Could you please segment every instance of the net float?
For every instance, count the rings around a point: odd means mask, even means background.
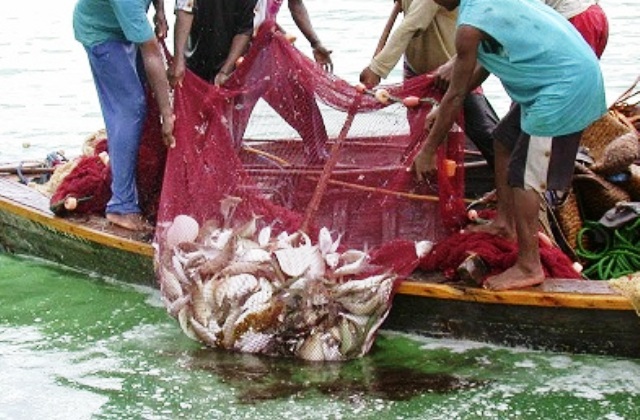
[[[448,177],[452,177],[455,175],[457,167],[457,163],[453,160],[449,159],[445,159],[444,162],[444,166],[445,172]]]
[[[421,101],[419,97],[415,96],[408,96],[403,99],[402,102],[406,107],[415,107],[419,105]]]
[[[98,155],[100,159],[105,166],[107,166],[109,165],[109,161],[110,159],[108,153],[105,151],[102,152],[98,154],[100,155]]]
[[[64,208],[67,210],[72,211],[76,209],[77,208],[78,200],[74,197],[67,197],[64,201]]]
[[[389,101],[391,96],[390,96],[389,92],[385,89],[377,89],[374,94],[374,96],[379,102],[383,104],[387,104]]]

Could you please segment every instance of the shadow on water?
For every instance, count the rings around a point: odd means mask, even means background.
[[[263,401],[296,397],[316,393],[349,401],[357,400],[366,396],[391,401],[407,401],[417,396],[429,393],[444,394],[476,388],[489,384],[486,380],[463,378],[446,373],[433,373],[400,364],[390,365],[387,358],[386,362],[373,356],[342,363],[315,363],[292,359],[283,359],[245,354],[232,353],[211,349],[202,349],[193,352],[189,360],[184,367],[187,369],[205,371],[214,375],[221,381],[235,388],[238,402],[242,404],[254,404]]]

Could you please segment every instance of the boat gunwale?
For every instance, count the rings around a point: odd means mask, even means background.
[[[65,234],[74,236],[102,245],[108,246],[146,256],[153,257],[154,253],[153,247],[149,244],[120,236],[104,231],[97,230],[69,220],[51,214],[47,214],[38,209],[25,205],[0,194],[0,210],[4,209],[16,215],[48,227],[54,228]]]
[[[428,283],[410,280],[406,280],[399,285],[396,292],[400,294],[448,300],[495,304],[522,306],[555,307],[600,310],[636,310],[627,298],[612,291],[611,294],[603,293],[585,293],[540,291],[533,288],[515,290],[493,291],[476,287],[461,286],[448,284]],[[576,281],[586,281],[584,280],[572,280]]]

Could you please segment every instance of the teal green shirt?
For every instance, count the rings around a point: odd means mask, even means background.
[[[513,101],[521,105],[522,115],[521,127],[527,134],[542,136],[559,136],[581,131],[607,111],[602,73],[597,57],[576,29],[566,19],[538,0],[462,0],[459,8],[458,25],[467,25],[478,29],[490,36],[493,41],[483,41],[478,50],[478,60],[484,68],[498,78]]]
[[[73,13],[73,25],[75,37],[82,44],[89,47],[108,41],[127,41],[138,44],[148,41],[155,36],[147,15],[151,0],[78,0]]]

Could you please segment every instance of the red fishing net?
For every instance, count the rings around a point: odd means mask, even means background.
[[[424,138],[424,119],[431,108],[430,102],[422,102],[413,109],[392,100],[383,103],[335,76],[324,71],[287,41],[273,24],[262,28],[245,58],[224,88],[218,88],[189,73],[175,95],[177,147],[169,152],[161,203],[159,222],[171,222],[176,215],[188,214],[201,223],[217,217],[220,200],[227,196],[237,196],[243,200],[236,210],[236,218],[247,219],[257,213],[264,224],[270,224],[277,230],[295,231],[303,226],[310,233],[322,226],[342,235],[342,245],[371,248],[396,238],[425,239],[438,240],[460,224],[465,212],[462,197],[464,172],[461,164],[450,178],[443,169],[437,182],[416,183],[407,169],[418,146]],[[394,98],[418,97],[439,99],[441,93],[431,87],[430,78],[417,77],[403,84],[387,86],[386,90]],[[463,132],[451,132],[446,147],[447,158],[460,163],[463,158]]]
[[[223,88],[214,87],[189,72],[174,95],[177,146],[167,156],[156,234],[156,261],[162,293],[170,313],[177,318],[186,334],[211,346],[256,353],[294,356],[312,360],[342,360],[363,355],[369,350],[376,331],[388,313],[395,282],[418,266],[416,247],[393,247],[394,241],[438,241],[459,228],[465,216],[463,200],[463,158],[464,134],[456,127],[439,153],[439,178],[419,184],[407,170],[424,139],[424,120],[441,93],[432,87],[431,78],[423,76],[373,92],[364,91],[327,72],[296,49],[285,37],[272,18],[262,24],[246,56]],[[372,259],[376,249],[385,249],[384,254]]]
[[[70,162],[72,169],[67,173],[61,174],[61,179],[50,199],[51,209],[57,216],[66,216],[72,214],[93,214],[104,215],[107,204],[111,196],[111,168],[109,164],[107,139],[100,136],[88,139],[89,144],[84,154]],[[147,93],[148,112],[144,127],[138,155],[136,180],[137,186],[139,206],[144,217],[152,221],[156,220],[162,182],[162,174],[166,157],[166,150],[162,142],[161,127],[159,120],[159,109],[151,94]],[[61,167],[62,172],[66,168]]]

